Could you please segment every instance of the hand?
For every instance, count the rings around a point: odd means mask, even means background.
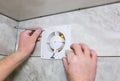
[[[68,77],[69,81],[94,81],[95,79],[96,74],[97,60],[97,56],[95,52],[96,51],[91,50],[87,45],[83,44],[72,44],[71,47],[73,51],[67,50],[66,53],[67,57],[64,57],[63,60],[64,66],[68,75]]]
[[[30,30],[26,30],[22,32],[21,31],[20,37],[18,49],[18,52],[22,53],[23,56],[28,57],[32,52],[33,51],[37,40],[40,39],[40,35],[42,31],[42,29],[40,28],[35,31],[34,32]]]

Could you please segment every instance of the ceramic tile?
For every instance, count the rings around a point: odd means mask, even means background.
[[[98,59],[98,63],[97,72],[96,81],[119,81],[120,79],[119,74],[120,76],[119,66],[120,68],[120,58],[118,57],[105,57],[103,58],[104,57]]]
[[[29,61],[25,63],[20,67],[13,73],[14,76],[13,81],[22,81],[20,80],[25,81],[68,81],[66,75],[63,65],[62,61],[60,60],[42,60],[39,58],[32,57],[28,60]],[[98,65],[97,72],[96,81],[119,81],[120,79],[119,74],[120,76],[119,66],[120,68],[120,58],[109,57],[107,58],[99,58],[98,61]]]
[[[0,21],[1,19],[0,24],[0,54],[5,55],[7,55],[15,51],[15,47],[17,34],[17,30],[12,27],[16,26],[18,23],[17,22],[8,18],[4,16],[0,15]]]
[[[120,58],[118,57],[111,57],[114,56],[120,56],[120,49],[119,51],[120,45],[120,22],[119,24],[120,18],[120,3],[115,3],[117,4],[113,4],[104,6],[82,10],[62,14],[51,16],[35,19],[30,20],[21,22],[19,24],[20,27],[27,27],[35,25],[39,25],[44,28],[61,25],[73,25],[71,35],[72,33],[72,42],[82,42],[86,43],[91,47],[96,50],[99,56],[111,56],[109,57],[99,57],[98,62],[97,74],[96,81],[120,81],[120,76],[119,78],[120,73],[119,69],[120,65]],[[30,57],[30,59],[21,65],[16,71],[11,74],[12,78],[9,78],[10,80],[15,81],[68,81],[66,76],[62,61],[60,60],[43,60],[39,57]],[[40,56],[40,41],[39,41],[35,50],[33,53],[33,56]],[[17,36],[19,39],[19,35],[21,31],[21,30],[18,31],[18,36]]]
[[[86,43],[91,47],[98,52],[98,56],[120,56],[120,31],[120,22],[119,24],[120,18],[120,3],[117,3],[115,4],[93,8],[71,12],[57,15],[40,18],[35,19],[21,22],[19,23],[20,27],[28,27],[34,25],[38,25],[44,28],[55,26],[64,25],[73,25],[72,29],[74,30],[71,32],[72,36],[71,35],[72,41],[72,42],[81,43],[81,42]],[[40,53],[40,48],[39,46],[35,48],[37,49],[35,50],[39,50]]]

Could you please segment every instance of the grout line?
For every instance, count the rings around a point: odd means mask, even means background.
[[[120,56],[98,56],[98,58],[105,58],[103,57],[110,58],[114,58],[115,57],[120,58]],[[0,56],[7,56],[9,55],[0,54]],[[42,57],[40,56],[29,56],[32,57]]]
[[[10,56],[8,55],[0,54],[0,56]],[[40,56],[28,56],[31,57],[42,57]]]
[[[120,56],[97,56],[100,57],[109,57],[107,58],[114,57],[120,57]]]
[[[11,19],[15,21],[20,22],[20,21],[14,18],[4,14],[5,13],[0,12],[0,14]]]

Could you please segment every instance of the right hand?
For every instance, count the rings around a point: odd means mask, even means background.
[[[64,66],[68,75],[68,77],[69,81],[94,81],[95,79],[96,74],[97,60],[97,53],[96,55],[95,51],[91,50],[86,44],[72,44],[71,47],[73,51],[67,50],[66,53],[67,57],[64,57],[63,60]]]

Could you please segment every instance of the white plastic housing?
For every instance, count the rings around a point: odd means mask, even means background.
[[[65,56],[65,51],[66,49],[70,49],[71,35],[71,26],[69,25],[64,25],[60,26],[57,26],[46,28],[44,32],[42,33],[41,46],[41,58],[48,59],[60,59]]]

